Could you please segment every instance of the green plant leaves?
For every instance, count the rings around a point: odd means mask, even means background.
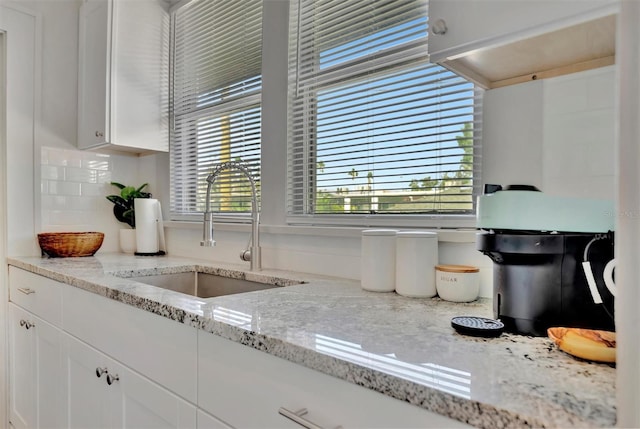
[[[134,199],[139,198],[151,198],[151,193],[141,191],[149,184],[145,183],[137,188],[130,186],[126,186],[117,182],[111,182],[112,185],[121,190],[120,195],[110,195],[105,198],[114,204],[113,213],[117,220],[131,226],[131,228],[135,228],[135,222]]]

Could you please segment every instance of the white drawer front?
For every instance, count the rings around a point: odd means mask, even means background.
[[[199,330],[198,347],[199,370],[198,406],[234,427],[243,428],[259,427],[300,428],[298,424],[280,414],[278,410],[282,407],[294,412],[304,408],[308,410],[303,418],[323,427],[392,427],[397,428],[406,427],[437,428],[470,427],[462,423],[427,411],[373,391],[321,373]]]
[[[145,311],[65,284],[63,290],[64,313],[63,318],[63,329],[68,332],[181,396],[191,402],[196,403],[197,356],[197,329]]]
[[[62,288],[63,284],[51,279],[11,266],[9,266],[9,276],[10,300],[21,307],[31,312],[41,318],[56,326],[61,326],[62,314]]]

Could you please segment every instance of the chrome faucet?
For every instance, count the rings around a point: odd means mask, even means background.
[[[203,239],[200,246],[211,247],[215,246],[215,241],[213,238],[213,214],[210,210],[211,189],[213,184],[221,172],[225,170],[236,170],[244,174],[250,183],[252,196],[252,210],[251,219],[252,227],[250,244],[248,248],[240,253],[240,258],[244,261],[250,261],[250,271],[256,271],[261,270],[261,250],[259,242],[259,213],[255,180],[247,166],[239,162],[231,161],[219,164],[214,171],[207,176],[206,180],[208,184],[206,194],[204,218]]]

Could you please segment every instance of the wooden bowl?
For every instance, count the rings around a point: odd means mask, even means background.
[[[101,246],[104,238],[104,233],[100,232],[53,232],[49,233],[38,233],[38,240],[40,247],[44,253],[51,257],[81,257],[94,255]]]

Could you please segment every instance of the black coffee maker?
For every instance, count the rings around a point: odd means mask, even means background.
[[[614,331],[614,298],[604,282],[605,268],[614,257],[614,232],[605,230],[585,232],[556,230],[552,228],[546,228],[534,219],[545,217],[540,215],[529,219],[533,211],[526,208],[529,203],[538,210],[546,205],[559,216],[565,215],[570,219],[564,225],[562,219],[553,219],[554,224],[567,229],[574,214],[562,208],[562,200],[552,197],[546,197],[536,189],[517,187],[518,192],[511,194],[498,188],[491,189],[501,194],[495,199],[485,198],[485,210],[478,209],[479,216],[485,216],[479,223],[484,232],[477,234],[476,248],[493,260],[493,302],[494,318],[499,319],[504,323],[506,331],[526,335],[547,336],[547,328],[557,326],[608,330]],[[492,205],[495,200],[503,207],[505,202],[515,201],[508,215],[521,217],[515,222],[512,217],[505,221]],[[581,202],[569,201],[566,207],[581,209]],[[595,205],[594,216],[600,212],[600,206]],[[526,229],[530,225],[535,225],[537,229]],[[509,224],[510,228],[500,228],[505,224]]]
[[[555,326],[588,328],[614,331],[614,298],[604,283],[604,271],[607,264],[613,257],[613,233],[602,234],[556,233],[538,234],[513,231],[507,232],[484,232],[477,235],[477,248],[493,260],[494,298],[493,302],[494,318],[500,319],[508,332],[545,337],[547,328]],[[595,304],[582,263],[587,257],[596,286],[603,304]]]

